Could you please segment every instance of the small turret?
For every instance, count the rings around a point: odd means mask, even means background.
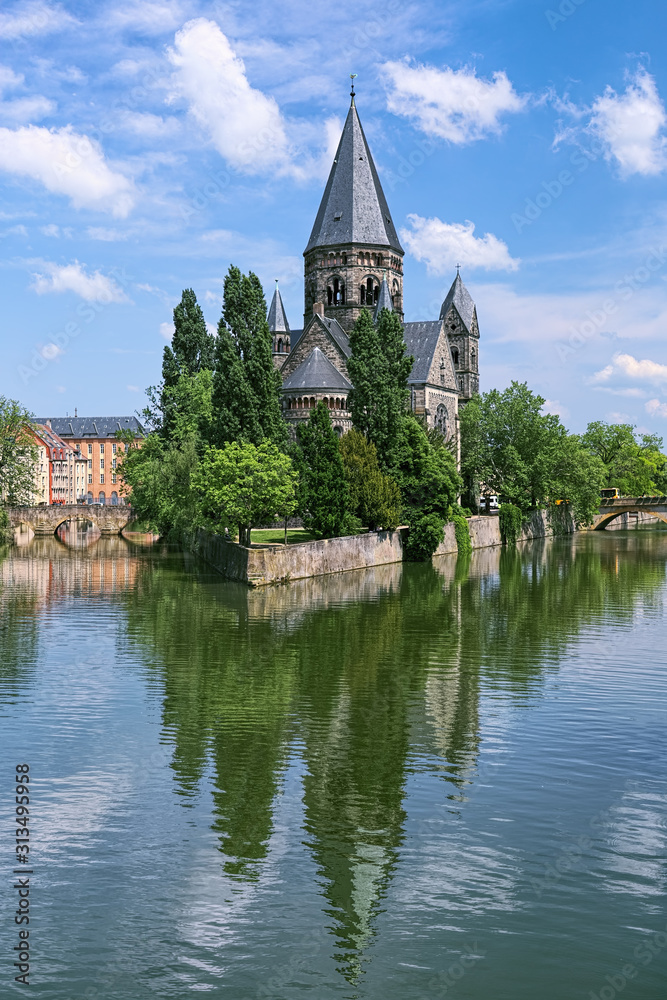
[[[282,367],[286,357],[290,351],[290,329],[278,285],[278,279],[276,279],[275,290],[269,309],[267,319],[272,340],[272,352],[274,365],[278,368]]]
[[[479,330],[475,304],[463,282],[457,268],[457,275],[441,307],[440,320],[444,322],[446,331],[450,344],[453,365],[460,395],[459,406],[463,405],[475,394],[479,392]]]
[[[394,305],[387,281],[386,272],[384,273],[383,278],[374,312],[374,321],[376,324],[383,308],[394,311]]]

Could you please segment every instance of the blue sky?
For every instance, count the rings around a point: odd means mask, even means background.
[[[269,296],[278,276],[291,326],[302,326],[302,258],[348,105],[349,72],[357,72],[358,107],[405,250],[405,319],[435,318],[458,263],[478,307],[482,391],[525,379],[576,432],[592,419],[627,420],[667,438],[667,57],[667,7],[652,0],[552,0],[474,0],[432,3],[294,0],[282,3],[108,2],[4,2],[0,11],[0,394],[19,399],[36,414],[127,415],[144,406],[143,389],[158,381],[162,350],[169,337],[172,310],[184,287],[193,286],[210,324],[218,324],[223,276],[231,262],[257,272]]]

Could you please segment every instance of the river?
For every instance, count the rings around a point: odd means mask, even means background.
[[[16,933],[12,884],[14,764],[30,764],[31,985],[39,1000],[138,1000],[206,995],[234,1000],[343,1000],[592,1000],[658,1000],[665,995],[667,870],[666,601],[667,530],[598,533],[475,552],[469,561],[445,557],[426,565],[395,565],[252,591],[225,581],[186,553],[93,536],[76,545],[38,538],[0,558],[0,824],[2,849],[0,997],[21,995],[10,967]]]

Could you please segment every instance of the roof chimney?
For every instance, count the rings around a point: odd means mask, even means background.
[[[76,407],[75,408],[75,414],[74,412],[75,419],[78,415],[78,411]]]
[[[51,428],[52,424],[51,423],[51,419],[49,418],[47,418],[45,422],[46,426],[49,428]]]
[[[313,305],[313,315],[318,315],[324,318],[324,304],[321,302],[315,302]]]

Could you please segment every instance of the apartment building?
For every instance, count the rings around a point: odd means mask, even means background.
[[[117,504],[125,502],[122,479],[117,469],[126,446],[116,436],[118,431],[132,431],[136,445],[140,445],[144,435],[144,430],[136,417],[78,417],[75,410],[75,416],[40,418],[40,422],[47,424],[64,441],[81,454],[85,467],[81,473],[84,479],[82,496],[90,502]]]
[[[85,495],[85,461],[78,447],[63,441],[47,422],[43,424],[38,423],[32,426],[31,430],[37,450],[34,478],[35,484],[34,495],[36,504],[50,504],[55,503],[72,504]]]

